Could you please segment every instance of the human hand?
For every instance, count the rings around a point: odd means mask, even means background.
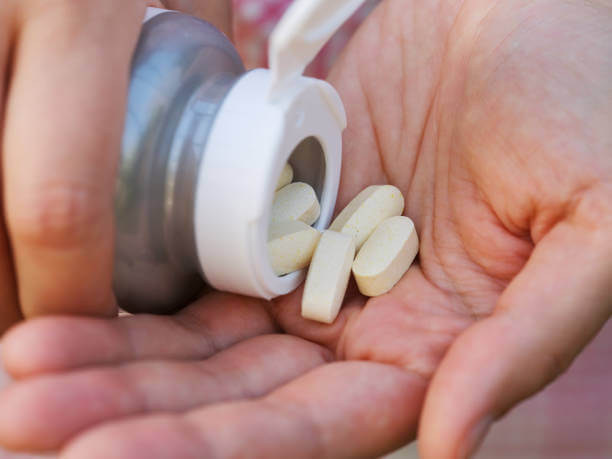
[[[130,64],[147,5],[163,6],[160,2],[139,0],[82,1],[5,0],[0,7],[0,106],[0,142],[2,154],[2,172],[4,221],[0,221],[0,334],[20,318],[55,313],[68,313],[107,316],[117,314],[112,292],[114,194]],[[229,32],[229,3],[225,0],[193,2],[169,1],[166,6],[186,9],[191,13],[205,15]]]
[[[331,77],[346,103],[349,117],[340,206],[369,184],[389,182],[401,188],[407,198],[407,214],[414,219],[421,238],[420,260],[390,294],[367,301],[352,290],[336,323],[330,327],[306,321],[299,316],[299,292],[269,303],[214,293],[174,317],[140,316],[107,321],[81,318],[45,319],[26,324],[9,335],[3,349],[8,369],[18,378],[28,378],[1,396],[0,441],[12,447],[51,449],[67,444],[66,457],[186,457],[248,455],[274,457],[368,457],[382,454],[412,439],[420,419],[419,442],[423,458],[463,457],[473,450],[491,422],[524,398],[536,392],[562,372],[611,315],[612,307],[607,285],[612,275],[612,161],[610,157],[612,14],[610,2],[499,1],[449,1],[412,8],[412,2],[386,0],[355,37]],[[256,335],[274,333],[278,328],[297,337]]]

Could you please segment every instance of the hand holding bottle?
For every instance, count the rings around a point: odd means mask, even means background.
[[[187,9],[191,14],[203,14],[229,33],[230,5],[225,0],[202,2],[147,2],[143,0],[113,0],[103,1],[61,0],[52,2],[33,0],[6,0],[0,7],[0,137],[2,148],[2,204],[4,220],[0,228],[0,334],[19,318],[58,313],[104,316],[115,315],[116,307],[112,292],[114,199],[117,163],[124,123],[125,103],[131,60],[147,5]]]
[[[28,317],[53,313],[69,313],[108,316],[116,312],[111,290],[111,275],[113,255],[113,198],[116,166],[123,124],[125,98],[131,55],[137,39],[146,5],[144,1],[63,1],[9,0],[0,6],[0,83],[4,89],[0,99],[2,115],[2,172],[4,223],[0,239],[0,332],[23,314]]]

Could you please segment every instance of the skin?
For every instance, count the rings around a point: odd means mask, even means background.
[[[0,202],[4,218],[0,221],[0,334],[21,318],[53,314],[78,314],[108,317],[116,315],[117,309],[111,288],[113,260],[113,201],[119,147],[124,123],[125,102],[131,59],[147,5],[180,9],[195,15],[210,17],[223,30],[230,32],[230,6],[225,0],[201,2],[171,1],[112,0],[100,2],[89,0],[3,0],[0,10],[0,136],[2,196]]]
[[[482,0],[412,2],[387,0],[375,11],[353,39],[330,76],[347,106],[349,123],[344,142],[345,154],[339,209],[368,184],[392,183],[402,190],[421,239],[420,259],[388,295],[367,300],[350,287],[341,315],[331,327],[307,321],[299,316],[300,291],[271,303],[213,292],[172,317],[143,316],[109,319],[64,317],[33,320],[9,333],[2,346],[6,369],[19,381],[0,396],[0,443],[10,448],[45,451],[61,449],[63,457],[277,457],[375,457],[418,437],[421,456],[434,459],[470,456],[496,419],[559,376],[612,315],[609,284],[612,279],[612,78],[612,2],[604,1],[511,0],[494,2]]]

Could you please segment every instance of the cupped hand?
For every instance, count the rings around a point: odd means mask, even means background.
[[[472,452],[494,420],[557,377],[612,315],[608,283],[612,280],[612,104],[612,3],[604,1],[591,2],[454,0],[431,2],[387,0],[376,10],[354,38],[330,77],[343,96],[349,115],[339,207],[370,183],[393,183],[407,195],[406,214],[414,219],[422,241],[419,261],[389,294],[366,301],[351,287],[339,318],[331,327],[307,321],[299,316],[300,291],[272,303],[213,293],[173,317],[141,316],[106,320],[77,318],[39,319],[14,330],[3,343],[6,368],[20,381],[1,396],[0,442],[14,448],[48,450],[63,447],[65,457],[375,457],[412,439],[419,424],[419,445],[423,458],[464,457]]]
[[[116,306],[112,293],[114,192],[131,58],[138,38],[147,5],[181,9],[210,19],[229,33],[230,7],[226,0],[201,2],[126,0],[3,0],[0,6],[0,139],[2,196],[0,202],[4,217],[0,220],[0,335],[20,318],[62,313],[104,316],[116,315]]]

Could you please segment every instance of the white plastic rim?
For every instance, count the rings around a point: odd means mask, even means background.
[[[196,189],[194,228],[197,250],[203,275],[215,289],[268,299],[289,293],[299,286],[305,275],[303,271],[279,277],[274,274],[267,252],[267,233],[276,182],[286,162],[296,147],[305,139],[313,136],[320,144],[325,160],[325,172],[321,198],[321,215],[316,225],[321,230],[327,228],[332,218],[339,184],[341,165],[342,132],[346,125],[346,116],[340,99],[333,87],[322,81],[300,76],[279,101],[270,104],[267,96],[272,80],[270,71],[261,69],[246,73],[230,91],[218,113],[209,135]]]
[[[143,23],[145,23],[151,19],[163,13],[167,13],[172,11],[170,10],[157,8],[149,7],[146,10],[144,20],[143,18]]]

